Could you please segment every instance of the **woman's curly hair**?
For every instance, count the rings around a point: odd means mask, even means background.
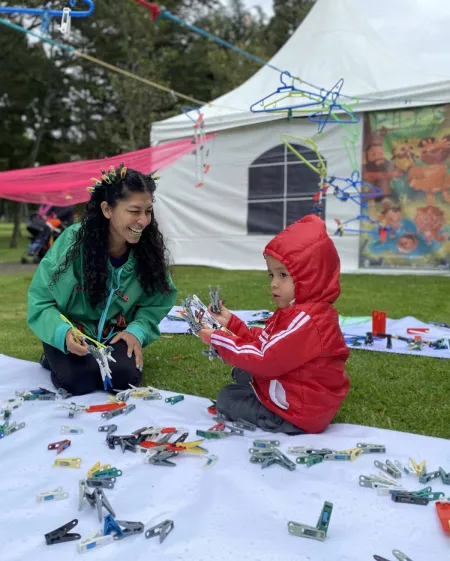
[[[126,168],[121,165],[116,172],[113,167],[108,174],[102,170],[102,181],[96,180],[95,188],[91,188],[91,198],[86,205],[82,225],[76,233],[75,239],[51,280],[54,284],[58,279],[80,255],[81,248],[83,248],[83,274],[89,301],[93,309],[105,302],[108,292],[107,280],[109,255],[108,250],[109,220],[105,217],[100,205],[105,200],[112,209],[119,201],[126,200],[131,193],[148,192],[153,196],[156,189],[156,183],[151,174],[146,175],[138,171]],[[150,224],[144,229],[138,242],[132,246],[137,265],[137,277],[146,294],[150,295],[158,291],[163,293],[172,292],[168,276],[169,261],[166,247],[152,208]]]

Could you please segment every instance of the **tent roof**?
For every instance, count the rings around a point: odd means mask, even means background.
[[[383,30],[389,30],[392,34],[396,24],[405,33],[409,28],[411,34],[416,34],[419,27],[429,29],[427,21],[411,21],[420,13],[413,8],[413,2],[419,4],[424,0],[408,0],[409,12],[395,11],[391,14],[388,0],[381,0],[375,3],[371,0],[317,0],[316,4],[296,31],[270,61],[270,65],[299,77],[318,87],[330,89],[343,77],[344,83],[341,93],[359,98],[358,111],[404,108],[406,99],[419,106],[450,102],[450,72],[447,65],[442,64],[442,74],[438,74],[435,64],[432,73],[428,72],[429,65],[424,63],[432,54],[423,33],[424,40],[418,47],[423,55],[419,58],[413,52],[411,56],[394,41],[390,44]],[[251,105],[280,86],[280,73],[268,66],[264,66],[242,85],[215,100],[209,105],[202,108],[207,132],[217,131],[285,117],[282,113],[252,113],[249,109]],[[192,121],[183,114],[152,124],[152,142],[163,141],[192,135]],[[431,21],[436,26],[436,14],[429,5]],[[450,60],[450,49],[446,49],[447,42],[442,46]],[[429,0],[430,5],[441,0]],[[374,12],[375,4],[379,12]]]

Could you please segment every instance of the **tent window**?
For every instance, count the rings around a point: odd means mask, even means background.
[[[247,227],[248,234],[275,235],[289,225],[306,215],[311,213],[314,205],[313,196],[317,193],[319,186],[319,179],[317,174],[301,161],[283,143],[265,152],[252,162],[249,168],[248,208]],[[317,155],[312,151],[300,145],[293,144],[294,148],[312,163],[317,164]]]

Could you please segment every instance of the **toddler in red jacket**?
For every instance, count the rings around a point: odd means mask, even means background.
[[[272,296],[278,307],[263,329],[256,327],[249,328],[221,304],[220,314],[214,314],[219,323],[233,334],[211,329],[202,329],[199,333],[204,342],[213,346],[224,360],[233,366],[232,374],[236,383],[223,388],[217,396],[217,410],[233,421],[240,419],[253,423],[265,431],[290,434],[319,433],[325,430],[332,420],[349,390],[349,380],[344,368],[349,355],[339,324],[337,312],[333,306],[340,293],[340,260],[334,244],[326,231],[324,222],[316,216],[309,215],[289,226],[268,243],[264,251],[270,282]]]

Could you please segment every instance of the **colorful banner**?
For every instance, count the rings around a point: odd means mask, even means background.
[[[369,113],[365,115],[363,158],[363,181],[382,190],[379,196],[367,199],[367,207],[361,211],[371,219],[361,221],[359,266],[365,268],[391,268],[450,269],[450,105],[385,112]]]

